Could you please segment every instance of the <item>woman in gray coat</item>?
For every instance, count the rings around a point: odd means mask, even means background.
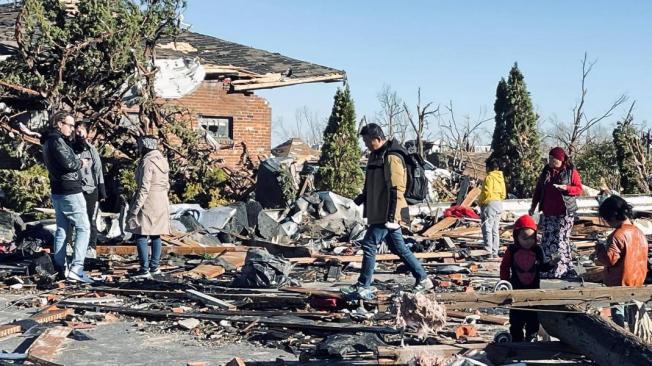
[[[169,165],[167,160],[157,148],[157,141],[155,136],[141,136],[138,141],[138,146],[141,157],[138,164],[135,176],[137,187],[135,194],[131,201],[127,219],[127,231],[133,233],[136,241],[139,256],[140,270],[135,277],[146,278],[160,273],[159,265],[161,253],[161,242],[160,235],[170,234],[169,207],[168,194],[170,186],[169,181]],[[152,243],[152,252],[150,261],[147,245],[150,239]]]

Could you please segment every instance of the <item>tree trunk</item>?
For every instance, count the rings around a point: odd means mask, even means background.
[[[542,325],[548,333],[587,356],[601,366],[629,366],[652,365],[652,347],[614,323],[594,315],[582,313],[562,313],[545,311],[547,312],[539,312],[539,319]],[[563,307],[548,307],[544,309],[568,311],[583,311],[577,306],[565,306]]]

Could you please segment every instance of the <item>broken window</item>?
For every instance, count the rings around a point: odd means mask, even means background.
[[[232,125],[233,117],[201,116],[200,115],[199,121],[202,128],[208,132],[210,136],[214,138],[220,142],[229,141],[233,140],[233,134]]]

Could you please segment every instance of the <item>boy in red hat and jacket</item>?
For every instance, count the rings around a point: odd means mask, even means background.
[[[559,258],[554,258],[546,264],[543,251],[537,243],[537,224],[530,215],[523,215],[515,222],[513,230],[514,243],[509,246],[505,252],[500,267],[500,279],[511,282],[513,289],[535,289],[540,288],[540,273],[547,271],[554,267],[555,263]],[[531,341],[535,340],[539,327],[537,312],[511,309],[509,314],[510,326],[510,332],[513,342]],[[525,327],[525,336],[522,332]]]

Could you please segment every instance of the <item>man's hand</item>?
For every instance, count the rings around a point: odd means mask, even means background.
[[[400,229],[400,224],[395,222],[386,222],[385,225],[385,227],[391,231],[392,231]]]
[[[553,186],[558,190],[564,192],[568,191],[567,190],[567,185],[563,185],[555,184]]]

